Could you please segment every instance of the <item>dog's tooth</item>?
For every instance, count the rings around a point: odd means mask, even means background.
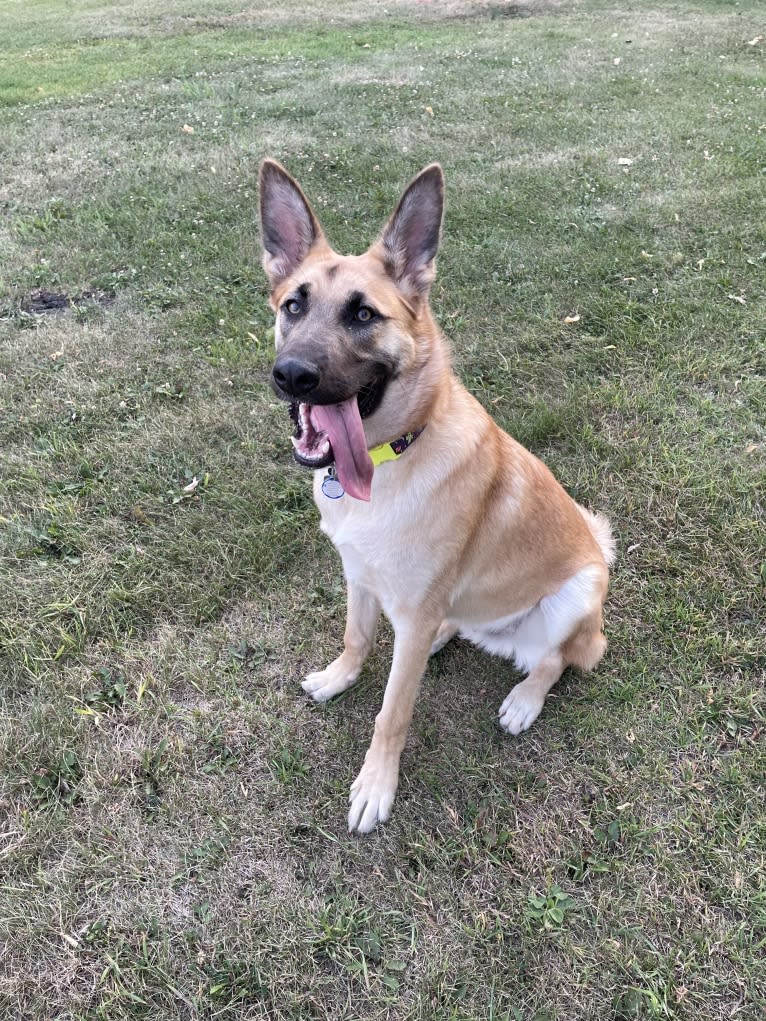
[[[299,445],[299,441],[294,436],[290,436],[289,438],[293,446],[297,449]]]
[[[321,453],[324,455],[328,454],[330,450],[330,444],[328,440],[325,440],[321,448]]]

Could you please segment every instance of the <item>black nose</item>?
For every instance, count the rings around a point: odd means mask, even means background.
[[[286,395],[297,398],[303,397],[309,394],[319,385],[320,375],[318,368],[311,363],[292,358],[278,359],[272,370],[272,378],[277,388]]]

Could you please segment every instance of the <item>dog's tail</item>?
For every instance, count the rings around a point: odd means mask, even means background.
[[[607,566],[612,566],[616,558],[616,541],[613,537],[610,522],[602,513],[592,512],[578,504],[578,508],[584,518],[603,554]]]

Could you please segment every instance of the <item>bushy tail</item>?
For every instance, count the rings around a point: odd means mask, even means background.
[[[612,534],[610,522],[603,514],[591,512],[578,504],[578,508],[585,520],[601,550],[607,565],[612,566],[616,558],[616,542]]]

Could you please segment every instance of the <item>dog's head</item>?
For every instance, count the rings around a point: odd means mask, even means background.
[[[272,372],[272,386],[279,397],[289,402],[297,430],[293,439],[295,460],[306,466],[319,469],[333,462],[346,491],[360,499],[369,499],[373,467],[366,450],[425,423],[417,419],[423,400],[407,393],[407,381],[431,356],[435,330],[428,305],[428,294],[434,275],[444,201],[444,177],[438,164],[427,167],[409,184],[377,241],[362,256],[342,256],[332,250],[301,188],[277,162],[265,160],[260,172],[260,203],[264,266],[271,286],[271,303],[276,313],[276,359]]]

